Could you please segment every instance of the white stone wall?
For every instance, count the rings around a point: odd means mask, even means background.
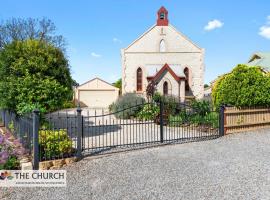
[[[141,37],[133,42],[130,46],[125,49],[121,50],[122,62],[122,79],[123,83],[122,87],[123,93],[130,92],[136,92],[136,71],[138,67],[141,67],[143,71],[143,91],[145,91],[148,83],[146,77],[146,65],[151,65],[158,64],[164,65],[165,63],[169,64],[174,64],[188,67],[190,72],[190,86],[192,92],[196,98],[203,98],[204,92],[204,49],[202,49],[197,46],[179,32],[177,31],[171,26],[154,26],[150,29]],[[159,52],[159,45],[162,38],[165,42],[165,52]],[[179,90],[179,84],[178,86],[178,92]]]

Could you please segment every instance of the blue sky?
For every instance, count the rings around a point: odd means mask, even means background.
[[[14,17],[32,17],[37,18],[46,17],[52,20],[57,27],[57,33],[63,35],[68,42],[67,53],[70,63],[73,77],[77,82],[82,83],[94,77],[98,76],[110,82],[112,82],[121,77],[121,68],[120,49],[126,47],[156,22],[156,12],[162,5],[166,7],[169,12],[169,17],[170,23],[200,46],[206,49],[205,62],[206,66],[205,81],[207,83],[214,79],[219,75],[230,70],[238,63],[245,63],[252,53],[258,51],[270,51],[270,0],[226,0],[221,1],[207,0],[202,1],[162,0],[109,0],[88,1],[84,0],[42,0],[44,1],[32,0],[17,1],[11,0],[1,0],[0,19],[4,20]]]

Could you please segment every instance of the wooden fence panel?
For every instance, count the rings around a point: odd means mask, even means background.
[[[225,134],[253,130],[263,128],[270,127],[270,108],[243,108],[239,109],[234,107],[226,107],[224,113],[224,124]]]

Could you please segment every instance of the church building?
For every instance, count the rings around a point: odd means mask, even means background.
[[[198,46],[169,23],[168,12],[163,6],[157,12],[157,22],[148,30],[126,48],[121,49],[122,73],[122,94],[134,92],[146,96],[146,89],[149,82],[154,81],[157,86],[157,92],[158,92],[164,95],[172,95],[178,97],[183,102],[188,98],[194,98],[199,99],[203,98],[204,92],[204,49]]]

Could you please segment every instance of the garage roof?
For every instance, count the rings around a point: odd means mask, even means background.
[[[97,77],[95,78],[90,80],[84,83],[77,87],[79,88],[76,89],[83,90],[118,90],[120,89],[107,82]]]

